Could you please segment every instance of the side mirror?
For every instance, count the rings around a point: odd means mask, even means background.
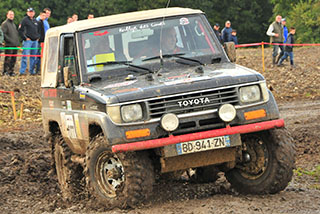
[[[67,88],[70,88],[73,84],[72,85],[71,75],[71,73],[72,75],[71,70],[69,66],[63,68],[64,79],[64,83]]]
[[[236,51],[234,42],[225,42],[224,45],[223,44],[225,50],[228,57],[231,62],[236,62]]]

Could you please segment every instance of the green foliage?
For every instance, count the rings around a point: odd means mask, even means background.
[[[313,177],[315,179],[317,180],[315,181],[320,181],[320,165],[316,166],[314,170],[311,170],[311,171],[300,168],[297,168],[295,171],[296,175],[300,177],[303,175],[307,175]]]
[[[205,12],[210,23],[212,24],[219,23],[222,29],[226,20],[231,20],[233,28],[237,29],[238,33],[238,38],[240,43],[254,42],[267,40],[265,33],[269,24],[268,21],[272,14],[272,5],[269,1],[261,0],[232,0],[228,1],[210,0],[171,0],[169,7],[185,7],[199,9]],[[89,13],[93,13],[96,17],[120,13],[166,7],[168,0],[159,0],[155,1],[149,0],[79,0],[75,1],[55,0],[7,0],[5,1],[0,1],[0,22],[6,19],[6,13],[9,9],[13,9],[15,13],[15,22],[17,25],[26,14],[26,9],[31,6],[36,10],[36,16],[43,8],[48,7],[52,9],[52,15],[49,21],[51,26],[58,26],[66,23],[67,17],[74,13],[78,14],[80,20],[85,19]]]
[[[266,31],[269,25],[277,14],[287,18],[287,23],[288,27],[295,26],[297,30],[296,42],[319,43],[320,39],[319,35],[320,31],[320,0],[271,0],[267,1],[263,0],[231,0],[227,1],[213,0],[171,0],[170,7],[185,7],[197,9],[204,11],[211,25],[219,23],[222,29],[226,20],[230,20],[233,28],[237,29],[239,42],[243,43],[265,41],[269,41],[266,35]],[[166,6],[168,2],[167,0],[159,0],[155,1],[149,0],[79,0],[71,2],[63,0],[7,0],[5,1],[0,1],[0,22],[5,20],[7,10],[12,9],[15,13],[15,23],[18,25],[21,20],[26,14],[26,8],[33,7],[36,11],[36,16],[43,8],[48,7],[52,9],[52,16],[49,21],[51,26],[58,26],[66,23],[67,17],[74,13],[78,14],[80,20],[85,19],[89,13],[93,13],[97,17],[120,13],[158,8],[162,8]]]
[[[320,11],[320,1],[316,1],[308,0],[309,1],[302,2],[302,1],[297,4],[289,14],[289,18],[290,18],[288,23],[290,26],[294,26],[296,28],[297,36],[297,42],[302,43],[319,43],[320,41],[320,15],[319,17]]]

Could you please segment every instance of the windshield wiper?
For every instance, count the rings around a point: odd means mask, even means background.
[[[87,67],[95,66],[100,65],[108,65],[121,64],[125,64],[125,65],[132,62],[133,61],[107,61],[109,62],[104,62],[92,64],[87,65]]]
[[[204,65],[204,63],[203,63],[199,60],[191,58],[179,56],[175,56],[175,57],[185,60],[197,63],[200,65]]]
[[[164,54],[163,53],[162,58],[166,58],[177,57],[183,55],[185,55],[185,53],[175,53],[173,54]],[[147,61],[155,59],[161,59],[161,57],[159,54],[158,56],[154,56],[143,59],[142,61]]]
[[[152,70],[146,67],[140,66],[133,64],[129,63],[125,63],[125,66],[126,64],[129,68],[130,67],[134,68],[139,69],[148,73],[154,73]],[[137,71],[133,70],[131,70],[135,72]]]

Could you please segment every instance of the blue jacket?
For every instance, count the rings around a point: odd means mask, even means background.
[[[223,29],[221,33],[222,33],[222,37],[221,35],[223,42],[227,42],[231,41],[231,35],[232,29],[231,27],[227,28],[226,27],[224,28]]]
[[[288,30],[286,26],[283,26],[284,42],[282,43],[286,43],[288,36]]]
[[[235,43],[235,45],[238,45],[238,41],[237,36],[235,36],[231,35],[231,41]]]
[[[48,22],[48,18],[44,19],[46,20],[43,20],[44,30],[45,35],[47,31],[50,27],[50,26]],[[39,16],[35,19],[38,21],[40,21],[40,16]]]

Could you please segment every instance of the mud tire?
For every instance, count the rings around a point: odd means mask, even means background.
[[[82,191],[83,187],[81,185],[81,180],[83,176],[83,170],[80,164],[72,162],[71,159],[72,152],[65,142],[62,136],[60,135],[54,137],[54,149],[53,153],[55,165],[56,173],[60,189],[62,194],[63,200],[67,201],[71,201],[77,198],[78,194]]]
[[[134,207],[141,202],[151,196],[154,182],[154,170],[150,160],[148,157],[146,152],[139,152],[113,153],[110,146],[106,141],[103,135],[99,133],[91,142],[87,149],[84,173],[86,177],[86,180],[89,196],[99,203],[101,205],[107,209],[111,209],[116,207],[121,208],[125,208]]]
[[[269,193],[274,194],[285,189],[292,178],[293,174],[293,170],[295,167],[295,154],[293,140],[288,131],[284,128],[280,129],[274,129],[256,133],[248,134],[242,137],[243,149],[249,153],[251,157],[250,161],[246,163],[238,163],[235,168],[226,173],[226,177],[231,184],[238,192],[246,194],[267,194]]]

